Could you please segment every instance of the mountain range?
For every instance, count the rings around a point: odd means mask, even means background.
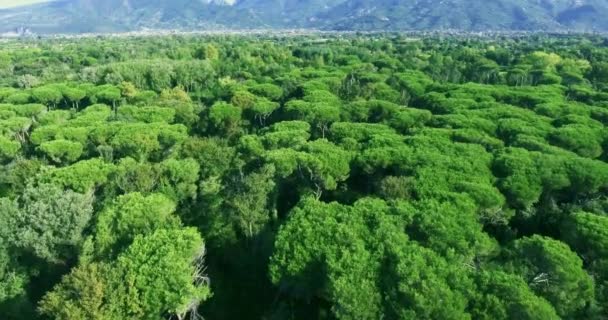
[[[283,29],[306,28],[328,30],[363,30],[367,31],[388,30],[445,30],[482,31],[608,31],[608,0],[56,0],[50,2],[0,10],[0,33],[9,32],[19,29],[41,34],[56,33],[90,33],[135,31],[149,29],[207,30],[228,29]]]

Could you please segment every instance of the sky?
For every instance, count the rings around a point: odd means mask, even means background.
[[[50,1],[48,0],[0,0],[0,8],[5,8],[17,6],[21,5],[25,5],[34,3]]]

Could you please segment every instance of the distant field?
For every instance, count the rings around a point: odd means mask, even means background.
[[[5,8],[31,4],[51,1],[49,0],[0,0],[0,8]]]

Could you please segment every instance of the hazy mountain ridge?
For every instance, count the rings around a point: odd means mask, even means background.
[[[59,0],[53,2],[9,9],[0,10],[0,32],[12,31],[18,28],[26,28],[38,33],[114,32],[140,30],[144,28],[161,29],[212,29],[229,28],[236,29],[259,28],[310,28],[334,30],[420,30],[453,29],[473,31],[490,30],[545,30],[608,31],[608,6],[608,0],[416,0],[410,1],[394,0],[150,0]]]

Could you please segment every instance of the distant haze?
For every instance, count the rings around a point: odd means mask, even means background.
[[[0,0],[0,8],[6,8],[19,6],[26,5],[43,2],[48,2],[52,0]]]
[[[63,0],[28,6],[5,8],[11,6],[46,1],[42,0],[0,0],[0,33],[13,33],[17,30],[26,30],[36,34],[117,32],[166,29],[177,30],[273,29],[289,29],[304,28],[328,30],[365,30],[370,31],[433,30],[488,31],[549,31],[608,32],[608,0],[393,0]]]

